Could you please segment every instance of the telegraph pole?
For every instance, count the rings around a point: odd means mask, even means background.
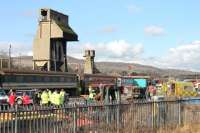
[[[11,68],[11,43],[9,46],[9,71]]]
[[[21,65],[22,56],[20,52],[19,55],[19,69],[22,68],[22,63]]]

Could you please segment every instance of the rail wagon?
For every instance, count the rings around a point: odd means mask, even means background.
[[[20,90],[31,89],[63,89],[68,93],[71,95],[76,95],[77,90],[78,88],[79,82],[77,74],[70,73],[64,72],[56,72],[36,71],[25,71],[5,70],[1,70],[0,73],[0,83],[1,89],[9,90],[11,89],[15,90],[20,89]]]

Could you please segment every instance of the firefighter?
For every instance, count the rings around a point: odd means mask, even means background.
[[[57,106],[61,105],[60,104],[60,98],[61,100],[60,95],[57,91],[56,89],[52,95],[52,103]]]
[[[52,94],[51,90],[47,89],[49,99],[48,104],[50,105],[51,104]]]
[[[63,88],[60,92],[60,101],[61,105],[65,103],[65,92]]]
[[[40,91],[38,92],[37,93],[37,103],[40,104],[41,104],[41,96],[42,92]]]
[[[93,100],[95,96],[95,94],[96,94],[91,86],[89,86],[89,100]]]
[[[61,96],[56,90],[55,97],[55,105],[59,106],[60,104],[61,106]]]
[[[50,97],[52,93],[51,90],[47,89],[48,94]]]
[[[49,92],[50,96],[49,94],[49,101],[51,105],[54,105],[55,101],[54,98],[55,94],[55,90],[54,92],[50,94]]]
[[[49,96],[46,90],[44,90],[41,95],[41,104],[44,105],[48,105],[49,100]]]
[[[36,89],[33,95],[33,102],[34,104],[38,104],[39,103],[38,92],[37,93]]]
[[[53,105],[55,105],[55,96],[57,92],[56,91],[56,90],[51,94],[50,99],[50,103]]]

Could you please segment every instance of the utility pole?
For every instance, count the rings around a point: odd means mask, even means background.
[[[9,70],[11,70],[11,43],[9,46]]]
[[[198,78],[197,77],[197,71],[195,74],[196,81],[196,83]]]
[[[19,69],[23,67],[22,66],[21,62],[22,58],[21,53],[19,53]]]

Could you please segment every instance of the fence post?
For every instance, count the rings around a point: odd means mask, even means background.
[[[76,133],[77,127],[77,111],[76,113],[77,108],[76,104],[74,104],[73,111],[73,133]]]
[[[121,109],[121,105],[122,107],[121,100],[121,93],[119,88],[118,90],[118,109],[117,116],[117,120],[118,124],[117,122],[118,132],[116,133],[119,133],[119,129],[121,128],[121,120],[120,122],[121,118],[121,113],[120,115]]]
[[[105,103],[106,117],[106,121],[108,125],[109,123],[109,119],[110,115],[109,117],[110,110],[109,99],[109,87],[106,87],[106,92],[105,99]]]
[[[152,128],[155,129],[156,127],[156,101],[154,99],[152,102]]]
[[[121,105],[119,101],[118,100],[117,107],[117,133],[119,133],[120,125],[120,105]]]
[[[182,124],[182,104],[181,106],[182,103],[180,98],[178,101],[178,108],[179,112],[178,110],[179,114],[179,126],[183,125]]]
[[[14,108],[15,114],[15,133],[17,133],[18,121],[18,106],[16,104]]]

